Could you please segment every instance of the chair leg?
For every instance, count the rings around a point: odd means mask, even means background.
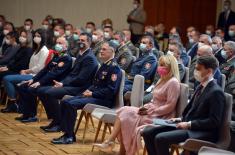
[[[85,115],[85,111],[82,110],[79,118],[75,129],[75,134],[76,134],[78,130],[83,117]]]
[[[42,121],[41,120],[42,113],[44,108],[40,100],[37,100],[38,106],[39,111],[38,109],[39,112],[38,113],[38,122]]]
[[[172,144],[171,149],[170,155],[174,155],[174,152],[176,152],[176,155],[180,155],[179,150],[179,148],[177,146],[173,145]]]
[[[6,96],[5,99],[6,97],[5,102],[5,108],[7,108],[7,105],[9,98],[6,94]]]
[[[88,115],[90,114],[85,114],[85,127],[83,133],[83,142],[84,144],[85,136],[85,135],[87,131],[89,120],[89,116]]]
[[[111,134],[111,126],[112,125],[108,124],[109,133]]]
[[[92,126],[95,132],[95,128],[93,119],[90,113],[89,115],[88,115],[90,120],[92,124]]]
[[[98,126],[95,137],[94,142],[95,144],[97,141],[97,139],[102,125],[102,121],[99,121]],[[94,149],[94,146],[92,146],[92,153]]]
[[[108,124],[106,123],[105,123],[102,136],[101,142],[103,142],[107,131]]]

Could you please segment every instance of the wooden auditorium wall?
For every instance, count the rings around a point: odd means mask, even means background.
[[[216,19],[217,1],[215,0],[145,0],[144,3],[144,8],[147,14],[147,18],[146,25],[155,25],[159,23],[164,23],[166,28],[166,31],[169,32],[170,28],[174,26],[178,26],[181,30],[183,35],[183,38],[182,38],[185,43],[186,39],[186,28],[191,25],[192,25],[198,28],[200,32],[204,32],[205,30],[206,25],[210,24],[215,25],[216,25]]]

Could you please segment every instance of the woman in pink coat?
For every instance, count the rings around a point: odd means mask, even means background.
[[[114,145],[114,141],[117,136],[120,142],[120,155],[134,155],[142,147],[141,142],[140,131],[147,125],[152,124],[153,118],[162,118],[166,119],[175,117],[176,107],[177,102],[180,92],[179,71],[177,61],[173,55],[167,54],[160,57],[157,71],[160,76],[160,78],[154,88],[153,94],[153,98],[150,103],[146,104],[142,107],[139,108],[135,107],[126,106],[121,108],[117,111],[117,118],[115,122],[113,131],[111,135],[108,140],[107,140],[101,144],[93,144],[101,150],[106,151],[112,151]]]

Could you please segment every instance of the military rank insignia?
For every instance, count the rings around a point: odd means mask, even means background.
[[[117,79],[117,74],[112,74],[111,76],[111,80],[114,81],[118,80]]]

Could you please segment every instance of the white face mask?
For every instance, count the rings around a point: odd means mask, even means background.
[[[10,45],[10,40],[8,39],[6,39],[5,42],[7,45]]]
[[[192,43],[190,44],[194,43],[194,39],[190,38],[189,39],[189,43]]]
[[[169,50],[168,50],[167,54],[169,54],[173,56],[174,56],[174,53]]]
[[[205,43],[200,42],[198,43],[198,47],[200,47],[206,44],[203,44]]]
[[[93,42],[97,42],[98,40],[98,39],[97,35],[92,35],[92,40]]]
[[[34,39],[33,39],[36,44],[39,44],[41,41],[41,37],[34,37]]]
[[[217,44],[212,44],[211,46],[214,52],[218,50],[219,48]]]
[[[57,31],[54,31],[54,36],[57,37],[61,34]]]
[[[108,32],[104,32],[104,38],[109,39],[110,37],[109,33]]]
[[[204,79],[201,74],[201,72],[195,69],[194,72],[194,77],[198,82],[202,82]]]
[[[26,43],[27,39],[26,38],[21,36],[20,38],[19,36],[19,42],[23,44]]]
[[[66,29],[65,34],[66,36],[70,36],[71,35],[71,31],[67,30]]]
[[[211,35],[211,31],[209,30],[204,31],[206,32],[206,34],[210,36]]]
[[[4,29],[3,32],[4,35],[7,35],[9,32],[9,30]]]
[[[42,28],[46,30],[46,28],[47,30],[49,26],[44,24],[43,26],[42,24]]]
[[[25,25],[24,27],[26,31],[28,31],[32,28],[28,25]]]
[[[92,29],[90,28],[86,28],[86,32],[88,33],[92,33]]]

